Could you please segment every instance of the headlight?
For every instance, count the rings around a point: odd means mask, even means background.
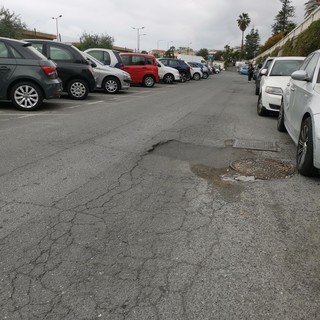
[[[267,86],[265,90],[266,93],[277,95],[281,95],[283,94],[283,90],[279,87],[275,87]]]

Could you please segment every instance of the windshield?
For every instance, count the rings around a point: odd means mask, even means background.
[[[278,60],[280,61],[275,61],[275,62],[270,73],[270,76],[290,76],[294,71],[298,70],[303,61],[304,60]]]

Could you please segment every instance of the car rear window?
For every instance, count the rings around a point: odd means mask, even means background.
[[[31,45],[26,47],[29,49],[27,50],[33,51],[31,52],[39,58],[39,59],[43,60],[47,60],[47,58],[35,48]]]

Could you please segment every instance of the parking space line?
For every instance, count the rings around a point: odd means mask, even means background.
[[[89,105],[92,105],[104,102],[106,101],[101,100],[99,101],[92,102],[88,103],[85,104]]]

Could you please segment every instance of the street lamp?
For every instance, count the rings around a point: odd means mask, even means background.
[[[189,54],[190,46],[192,43],[191,41],[188,45],[187,50],[187,54]]]
[[[142,29],[144,29],[144,27],[131,27],[136,30],[137,30],[137,52],[140,52],[140,38],[139,31]]]
[[[146,36],[148,34],[139,34],[139,46],[141,43],[141,38],[140,40],[141,36]]]
[[[61,42],[61,38],[59,36],[58,23],[58,19],[62,17],[62,15],[57,16],[59,17],[53,17],[51,18],[56,20],[56,31],[57,37],[56,40]]]
[[[157,50],[159,50],[159,43],[162,41],[166,41],[164,40],[157,40]]]

